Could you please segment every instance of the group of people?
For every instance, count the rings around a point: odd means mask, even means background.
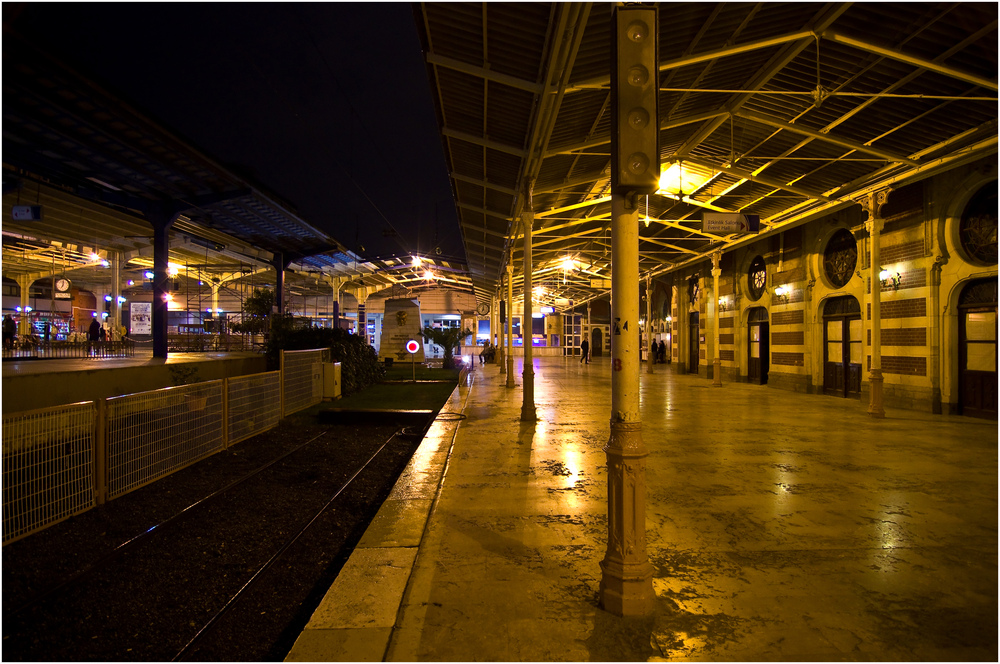
[[[664,341],[660,340],[658,344],[654,339],[651,343],[650,356],[650,361],[655,364],[657,363],[666,364],[666,347]]]

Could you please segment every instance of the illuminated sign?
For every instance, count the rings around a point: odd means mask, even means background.
[[[419,343],[414,340],[409,340],[406,344],[405,348],[407,352],[413,354],[419,351],[420,347]]]

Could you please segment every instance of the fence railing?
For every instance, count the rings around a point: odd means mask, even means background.
[[[298,351],[281,361],[285,370],[179,386],[94,401],[3,415],[2,443],[3,461],[3,544],[14,541],[153,482],[247,438],[275,427],[282,417],[322,401],[322,366],[313,368],[314,360],[324,358],[324,351]],[[285,403],[285,394],[294,397],[290,405]]]
[[[286,351],[281,354],[281,367],[283,382],[283,393],[284,415],[288,415],[308,407],[322,400],[323,376],[322,364],[324,356],[329,351],[319,350],[304,350],[300,351]]]
[[[14,342],[11,346],[3,348],[3,359],[25,359],[29,358],[44,359],[119,357],[132,357],[135,353],[135,342],[129,339],[112,341],[95,341],[91,342],[83,341],[24,341]]]
[[[3,542],[15,539],[94,507],[96,497],[94,489],[95,466],[94,462],[95,406],[93,401],[46,408],[3,417],[2,443],[3,453]]]
[[[279,371],[271,372],[229,379],[227,392],[228,414],[227,418],[228,442],[231,445],[276,426],[281,417],[281,376]]]

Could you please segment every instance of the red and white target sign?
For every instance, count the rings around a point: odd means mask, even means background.
[[[405,348],[407,352],[413,354],[419,351],[420,347],[419,343],[414,340],[409,340],[406,344]]]

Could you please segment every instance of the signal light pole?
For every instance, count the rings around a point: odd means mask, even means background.
[[[653,570],[646,553],[645,520],[645,460],[647,452],[642,439],[639,407],[640,341],[639,331],[638,208],[639,195],[656,192],[659,178],[658,103],[658,12],[654,6],[617,7],[613,21],[612,114],[612,344],[612,408],[609,440],[604,449],[608,466],[608,547],[601,565],[599,599],[602,609],[623,617],[649,614],[654,609]]]

